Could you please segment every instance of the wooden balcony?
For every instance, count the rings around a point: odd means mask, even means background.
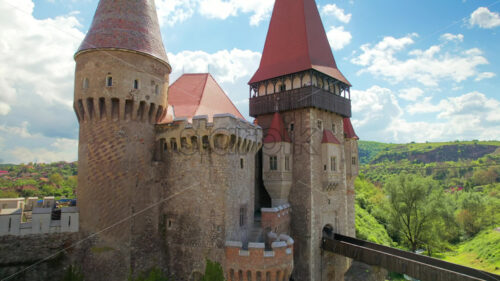
[[[250,116],[255,117],[260,115],[273,113],[277,111],[281,112],[311,107],[326,110],[340,115],[344,117],[351,117],[351,101],[346,98],[313,86],[309,86],[300,88],[262,96],[250,97]]]

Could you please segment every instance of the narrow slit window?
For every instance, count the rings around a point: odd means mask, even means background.
[[[83,81],[83,86],[82,84],[83,89],[88,89],[89,87],[89,80],[88,78],[84,78]]]
[[[110,76],[109,75],[106,79],[106,86],[108,87],[112,87],[113,85],[113,78]]]
[[[68,227],[71,226],[71,216],[69,216],[68,225]]]
[[[277,156],[270,156],[269,160],[270,168],[271,171],[274,171],[278,169]]]
[[[332,131],[335,135],[336,131],[336,126],[333,122],[332,125],[331,129],[332,127]]]
[[[322,120],[317,120],[317,127],[320,131],[321,130],[323,129],[323,125]]]
[[[245,226],[246,222],[246,207],[240,207],[240,227],[241,227]]]
[[[134,81],[134,89],[137,89],[135,90],[139,89],[139,81],[140,80],[136,79]]]
[[[244,167],[244,160],[242,157],[240,160],[240,168],[243,169]]]
[[[11,231],[12,219],[13,218],[9,218],[8,231],[9,233]]]
[[[352,165],[356,165],[357,164],[357,160],[355,156],[353,156],[352,159]]]
[[[286,171],[290,171],[290,160],[289,156],[285,156],[285,169]]]
[[[159,95],[160,91],[160,89],[159,85],[155,85],[155,94],[158,95]]]

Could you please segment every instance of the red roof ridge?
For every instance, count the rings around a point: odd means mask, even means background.
[[[323,143],[340,144],[341,144],[340,142],[335,136],[331,130],[325,129],[323,132],[322,144]]]
[[[263,143],[269,143],[286,142],[291,143],[291,140],[285,127],[282,119],[280,113],[276,112],[273,117],[270,128],[269,128],[266,136],[263,141]]]
[[[343,123],[344,133],[346,138],[351,139],[359,140],[359,138],[356,134],[353,127],[351,121],[349,120],[351,119],[346,117],[345,119],[344,117]]]
[[[180,118],[184,117],[189,119],[199,115],[208,115],[211,120],[215,114],[231,114],[238,118],[245,120],[245,119],[225,92],[210,73],[189,73],[181,75],[169,88],[168,102],[173,108],[174,116]]]

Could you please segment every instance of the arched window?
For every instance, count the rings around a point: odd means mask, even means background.
[[[108,87],[112,87],[113,85],[113,80],[112,76],[107,76],[106,79],[106,86]]]

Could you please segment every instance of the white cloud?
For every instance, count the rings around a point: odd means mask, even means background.
[[[472,77],[478,77],[479,73],[478,66],[488,64],[487,59],[482,55],[482,51],[476,48],[471,49],[460,52],[454,51],[443,51],[443,46],[437,45],[432,46],[425,50],[416,49],[409,51],[406,59],[400,59],[396,55],[404,50],[410,45],[414,44],[414,38],[418,36],[414,33],[401,38],[386,37],[374,46],[367,44],[361,46],[362,54],[350,60],[353,63],[364,67],[357,74],[369,73],[383,78],[394,83],[398,83],[404,80],[414,80],[426,86],[437,86],[441,80],[445,79],[460,82]]]
[[[77,153],[78,141],[71,139],[56,139],[53,145],[47,148],[35,148],[21,147],[17,146],[12,149],[9,153],[12,159],[15,159],[16,163],[23,163],[34,162],[49,163],[53,162],[64,161],[71,162],[77,160]]]
[[[250,22],[251,25],[256,26],[263,20],[269,17],[274,4],[274,0],[254,0],[250,1],[246,0],[230,0],[226,1],[220,0],[199,0],[199,13],[209,18],[225,19],[231,16],[236,16],[240,13],[251,13]]]
[[[194,0],[156,0],[156,5],[159,22],[161,26],[167,24],[172,27],[174,24],[182,22],[192,17],[195,11],[195,8],[198,2]]]
[[[76,142],[77,132],[77,123],[72,109],[73,97],[74,67],[73,55],[83,39],[84,35],[80,30],[81,26],[76,17],[77,13],[72,13],[52,18],[38,19],[33,16],[34,4],[32,0],[5,0],[0,2],[0,62],[0,113],[2,117],[0,125],[0,139],[2,139],[2,160],[15,163],[26,160],[28,155],[25,151],[52,151],[59,156],[65,151],[58,152],[56,147],[49,148],[60,139],[66,139]],[[24,151],[22,160],[16,156],[16,152]],[[76,148],[74,146],[69,154],[76,156]]]
[[[480,7],[474,11],[471,15],[469,21],[470,25],[472,26],[476,25],[482,28],[486,28],[489,29],[494,28],[500,26],[500,14],[496,12],[492,12],[486,7]]]
[[[364,91],[352,91],[353,101],[353,124],[362,139],[390,142],[432,141],[467,140],[477,139],[488,140],[497,139],[500,134],[500,100],[493,98],[489,98],[478,92],[473,92],[455,97],[445,98],[433,103],[431,96],[409,106],[403,111],[399,105],[396,97],[392,90],[378,86],[374,86]],[[428,118],[417,121],[410,120],[407,113],[412,115],[419,114],[427,114]]]
[[[351,42],[352,36],[350,32],[346,31],[345,31],[343,26],[339,26],[339,27],[332,26],[328,32],[327,31],[327,36],[330,44],[331,46],[334,50],[338,50],[342,49]]]
[[[353,14],[346,14],[344,10],[345,9],[338,8],[336,4],[328,4],[324,6],[323,5],[322,12],[324,15],[333,16],[343,23],[349,23],[351,19],[352,15]]]
[[[400,92],[399,97],[405,100],[410,101],[416,101],[419,97],[423,96],[424,92],[424,91],[419,88],[407,88],[409,89],[404,89],[400,90]]]
[[[257,69],[261,56],[260,53],[247,50],[234,49],[230,50],[222,50],[212,54],[207,53],[203,51],[185,51],[175,54],[169,53],[168,56],[174,70],[172,77],[172,81],[173,81],[184,72],[187,73],[205,73],[209,71],[215,78],[218,82],[222,83],[227,82],[232,83],[238,79],[243,77],[250,76],[255,68]]]
[[[442,35],[441,38],[442,39],[446,41],[454,41],[463,42],[464,36],[465,35],[460,34],[456,34],[446,33]]]
[[[496,76],[496,74],[491,72],[482,72],[484,73],[479,73],[476,78],[475,81],[480,81],[484,79],[487,79],[492,78]]]

